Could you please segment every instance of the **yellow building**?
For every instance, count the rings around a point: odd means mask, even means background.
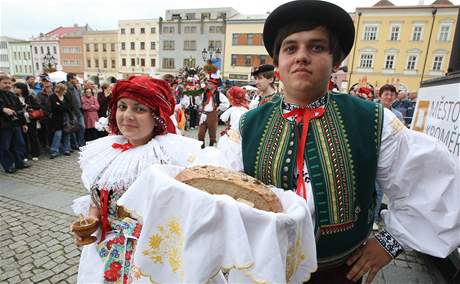
[[[439,0],[429,5],[407,6],[396,6],[386,0],[382,0],[372,7],[364,8],[357,8],[354,19],[356,31],[355,44],[350,54],[348,67],[349,71],[348,77],[349,87],[364,81],[378,88],[386,83],[395,83],[399,89],[414,92],[418,90],[421,81],[444,75],[447,71],[452,47],[459,7],[446,0]]]
[[[104,31],[92,31],[86,32],[83,36],[84,79],[90,79],[96,82],[112,82],[118,78],[117,72],[118,64],[118,55],[117,30],[108,30]]]
[[[252,67],[257,66],[261,64],[268,63],[272,64],[272,60],[266,51],[263,42],[262,36],[263,28],[267,15],[237,15],[227,20],[227,28],[225,38],[225,53],[222,72],[224,79],[232,81],[236,83],[243,84],[251,80],[250,74]]]
[[[119,23],[118,35],[119,51],[119,66],[118,70],[121,77],[126,78],[130,75],[138,74],[153,75],[157,72],[158,60],[159,29],[158,23],[158,19],[139,19],[137,20],[120,20]]]

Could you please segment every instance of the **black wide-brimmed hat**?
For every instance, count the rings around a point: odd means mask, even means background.
[[[292,24],[307,23],[311,22],[319,25],[324,26],[338,38],[340,46],[345,56],[349,54],[354,42],[355,30],[352,18],[345,10],[338,6],[328,2],[316,0],[296,0],[284,4],[275,9],[267,18],[264,26],[263,37],[265,47],[269,55],[273,57],[274,46],[280,29]]]
[[[267,72],[274,71],[275,68],[274,65],[268,64],[263,64],[256,67],[255,67],[251,73],[252,76],[255,76],[259,74]]]

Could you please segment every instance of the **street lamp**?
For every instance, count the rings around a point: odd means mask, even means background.
[[[49,69],[54,68],[57,62],[56,58],[52,55],[51,55],[49,51],[48,51],[46,55],[43,57],[43,61],[42,66]]]
[[[219,48],[218,48],[215,50],[212,44],[208,46],[208,49],[204,48],[203,47],[202,55],[203,61],[212,60],[213,56],[215,55],[216,58],[219,58],[221,54],[221,52]],[[209,58],[208,60],[208,56],[209,54]]]

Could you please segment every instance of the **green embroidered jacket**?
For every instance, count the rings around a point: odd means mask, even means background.
[[[319,265],[340,261],[367,240],[372,227],[375,202],[375,180],[383,121],[383,109],[381,105],[359,99],[346,94],[328,93],[325,113],[322,118],[311,120],[305,148],[305,159],[313,190],[315,209],[315,230],[317,234],[317,252]],[[240,129],[242,140],[244,171],[265,183],[289,190],[295,189],[294,171],[298,139],[301,132],[301,127],[283,117],[282,98],[280,97],[242,115]]]

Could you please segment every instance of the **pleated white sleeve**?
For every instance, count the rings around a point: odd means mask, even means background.
[[[384,116],[384,122],[377,173],[377,182],[389,199],[388,210],[381,211],[387,232],[401,244],[405,249],[409,248],[438,257],[446,257],[452,251],[460,245],[460,170],[458,158],[449,152],[446,146],[439,141],[427,135],[407,129],[390,110],[385,109]]]

